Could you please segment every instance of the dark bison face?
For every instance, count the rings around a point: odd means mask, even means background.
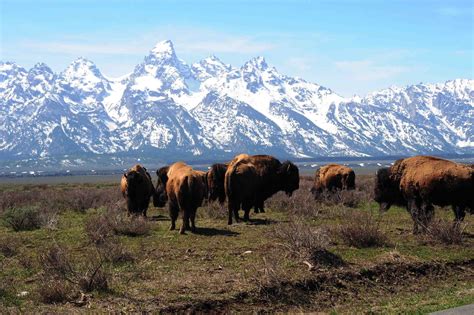
[[[383,212],[387,211],[391,206],[393,204],[403,204],[403,198],[400,191],[398,183],[390,178],[390,168],[382,168],[377,171],[375,179],[374,199],[379,205],[379,211]]]
[[[282,164],[282,172],[284,175],[283,177],[285,181],[283,184],[284,188],[283,189],[287,195],[291,197],[292,193],[296,190],[299,189],[299,171],[297,166],[292,163],[288,161],[287,161]]]
[[[131,171],[129,172],[124,174],[125,177],[127,181],[127,195],[130,196],[134,196],[136,191],[137,191],[142,188],[141,187],[144,180],[141,175],[137,172],[135,171]]]
[[[157,171],[156,173],[158,177],[157,182],[153,196],[153,203],[155,207],[164,207],[168,199],[166,191],[166,186],[168,179],[167,174],[169,167],[163,167],[158,170]]]
[[[227,165],[223,164],[215,164],[211,166],[209,173],[208,171],[207,179],[209,194],[209,200],[213,201],[218,199],[221,204],[225,201],[225,191],[224,187],[225,173],[227,169]]]

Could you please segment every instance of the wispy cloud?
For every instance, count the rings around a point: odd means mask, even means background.
[[[148,51],[158,42],[162,40],[171,39],[174,43],[177,50],[190,54],[197,53],[222,53],[245,54],[260,54],[276,48],[277,43],[255,37],[230,34],[205,29],[191,28],[193,29],[164,27],[161,29],[152,31],[133,38],[120,38],[106,43],[102,40],[78,36],[74,38],[64,38],[56,40],[46,41],[23,41],[18,44],[25,49],[31,49],[54,54],[95,55],[93,54],[110,55],[143,55]]]
[[[391,79],[399,75],[410,71],[410,68],[406,66],[398,65],[377,64],[376,62],[369,60],[356,60],[354,61],[337,61],[334,63],[336,68],[341,71],[350,78],[354,80],[361,81],[371,81],[380,80]]]

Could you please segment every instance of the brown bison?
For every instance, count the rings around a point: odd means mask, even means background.
[[[466,209],[470,210],[474,209],[474,169],[469,166],[430,156],[417,156],[409,158],[398,160],[391,167],[378,170],[374,189],[375,199],[380,205],[380,211],[387,211],[392,204],[405,206],[411,215],[414,222],[413,232],[418,234],[420,225],[424,231],[434,215],[433,205],[444,206],[452,206],[455,216],[456,223],[464,219]]]
[[[264,201],[278,191],[285,191],[290,197],[294,190],[299,189],[299,172],[297,167],[292,163],[288,161],[282,163],[274,157],[266,155],[256,155],[252,156],[244,155],[239,155],[230,163],[225,175],[225,190],[228,201],[228,225],[232,224],[232,213],[236,221],[238,221],[238,211],[241,207],[244,211],[244,220],[248,222],[250,209],[254,206],[263,209]]]
[[[150,175],[145,168],[137,164],[126,172],[123,175],[121,179],[121,192],[127,203],[128,214],[142,214],[146,217],[150,199],[154,193],[152,181]]]
[[[229,164],[216,163],[211,166],[208,172],[208,178],[207,176],[209,193],[208,200],[213,201],[218,200],[220,204],[224,203],[226,197],[225,192],[224,185],[225,175],[228,165]]]
[[[355,189],[355,175],[354,171],[350,168],[346,166],[335,164],[328,164],[318,169],[315,174],[314,184],[310,191],[317,197],[324,191],[346,190],[350,190]]]
[[[182,162],[178,162],[162,168],[157,171],[158,178],[154,200],[154,206],[163,207],[168,200],[168,205],[171,221],[170,230],[174,230],[176,221],[178,217],[179,212],[182,212],[183,223],[180,229],[180,234],[184,234],[186,230],[196,231],[195,218],[197,209],[202,203],[207,194],[207,173],[205,172],[194,170],[189,166]]]

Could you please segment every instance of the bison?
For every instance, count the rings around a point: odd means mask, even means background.
[[[207,176],[209,193],[208,200],[213,201],[218,200],[222,205],[224,202],[226,197],[225,192],[224,186],[225,174],[229,163],[225,164],[221,163],[216,163],[211,166],[208,172],[208,178]]]
[[[168,200],[168,205],[171,221],[170,230],[174,230],[176,221],[178,217],[179,212],[182,212],[183,223],[180,229],[180,234],[184,234],[186,230],[196,231],[195,218],[197,209],[202,203],[207,194],[207,173],[205,172],[194,170],[189,166],[182,162],[178,162],[169,166],[163,167],[156,172],[158,176],[154,201],[154,206],[163,207]]]
[[[427,156],[417,156],[398,160],[389,168],[384,168],[377,171],[374,193],[374,198],[380,205],[380,211],[387,211],[392,204],[405,206],[411,215],[414,222],[413,233],[419,233],[419,225],[424,232],[434,215],[434,205],[443,206],[452,206],[455,216],[455,223],[462,221],[465,216],[465,211],[474,209],[474,171],[472,167],[435,157]]]
[[[316,198],[319,195],[324,191],[346,190],[350,190],[355,189],[355,175],[354,171],[350,168],[346,166],[335,164],[328,164],[318,169],[315,174],[314,184],[311,191]]]
[[[289,197],[292,195],[293,191],[299,188],[299,172],[297,167],[292,163],[288,161],[282,163],[274,157],[266,155],[256,155],[252,156],[246,155],[239,155],[231,161],[225,175],[225,191],[228,202],[228,225],[232,224],[232,213],[238,222],[238,211],[241,207],[244,211],[244,220],[248,222],[250,209],[254,206],[259,207],[263,212],[263,205],[265,200],[274,194],[279,191],[285,191]]]
[[[122,175],[121,182],[121,191],[123,196],[127,202],[127,209],[129,214],[142,214],[146,217],[150,199],[153,196],[154,192],[152,181],[150,175],[145,168],[138,164],[137,164]]]

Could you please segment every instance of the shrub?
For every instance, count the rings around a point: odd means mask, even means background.
[[[340,225],[336,228],[336,232],[347,245],[359,248],[378,247],[386,245],[388,239],[386,234],[381,231],[379,221],[378,223],[370,213],[362,212],[351,212],[346,217],[346,222]]]
[[[70,285],[64,281],[60,280],[44,280],[38,288],[38,293],[41,301],[44,303],[50,304],[66,302],[69,298],[69,295],[71,291]]]
[[[105,242],[107,238],[108,238],[114,234],[114,232],[110,222],[106,215],[98,215],[90,217],[86,222],[84,228],[86,234],[91,242],[94,244],[101,244]]]
[[[35,207],[23,207],[19,208],[10,208],[5,211],[2,216],[3,221],[5,226],[9,227],[16,231],[30,230],[37,229],[44,225],[45,221],[45,217],[41,215],[40,211]]]
[[[279,225],[274,228],[274,233],[277,238],[283,242],[287,249],[296,253],[306,255],[317,249],[326,248],[329,244],[329,237],[327,233],[321,229],[314,229],[308,224],[300,220],[296,220],[289,223]]]
[[[133,262],[135,260],[133,254],[129,251],[125,249],[118,239],[114,238],[111,238],[104,242],[105,243],[100,244],[98,248],[105,261],[110,262],[114,264],[121,263]]]
[[[89,255],[85,257],[86,261],[85,268],[80,268],[80,264],[72,262],[67,250],[67,249],[56,245],[49,249],[45,254],[41,255],[40,259],[43,269],[43,273],[46,280],[49,281],[58,286],[58,290],[53,286],[43,295],[48,296],[49,292],[53,296],[62,292],[58,283],[66,281],[72,286],[81,290],[88,292],[95,290],[102,291],[108,289],[108,275],[104,270],[104,259],[99,255]]]
[[[446,220],[435,220],[428,226],[427,233],[428,238],[436,242],[439,242],[447,245],[458,244],[463,244],[463,232],[465,228],[465,225],[462,226],[460,223],[454,224]]]
[[[282,244],[290,254],[304,260],[308,260],[316,264],[330,266],[340,266],[344,264],[343,260],[338,256],[328,251],[327,248],[330,242],[330,238],[327,232],[320,228],[314,228],[302,221],[297,219],[296,221],[291,221],[290,223],[282,224],[276,227],[273,232],[276,238],[282,242]],[[310,263],[306,262],[310,268],[312,267]]]
[[[151,226],[149,222],[145,218],[141,216],[127,216],[123,213],[113,216],[110,220],[113,231],[117,234],[135,237],[137,236],[148,235],[151,230]]]
[[[0,241],[0,253],[1,253],[6,257],[11,257],[16,255],[17,253],[18,248],[20,244],[19,243],[15,238],[6,236],[8,237],[1,238]]]
[[[212,201],[214,202],[208,202],[201,208],[199,210],[198,214],[201,214],[203,217],[211,219],[223,219],[227,218],[227,210],[226,203],[222,204],[216,201]]]

